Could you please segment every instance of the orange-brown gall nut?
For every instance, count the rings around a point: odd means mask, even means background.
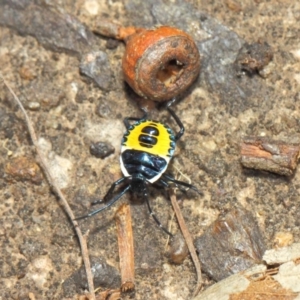
[[[198,76],[200,69],[200,58],[198,49],[192,38],[184,32],[176,28],[164,26],[153,30],[143,30],[126,38],[126,51],[123,58],[123,69],[125,80],[137,94],[145,98],[157,101],[167,101],[180,94],[188,88]]]

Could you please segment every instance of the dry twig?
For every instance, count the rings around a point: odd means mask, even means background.
[[[188,230],[183,217],[175,195],[174,190],[170,189],[170,196],[172,205],[174,210],[183,236],[187,244],[193,262],[196,269],[197,277],[197,284],[195,290],[194,288],[193,297],[197,295],[202,287],[202,277],[200,261],[199,260],[194,246],[192,237]]]
[[[134,256],[133,235],[131,219],[130,206],[127,202],[121,206],[118,210],[116,214],[117,231],[118,235],[119,255],[120,259],[121,281],[121,285],[122,283],[121,290],[124,291],[133,290],[135,285],[134,284]]]
[[[61,201],[65,210],[69,217],[75,229],[80,243],[81,251],[86,271],[89,291],[93,300],[95,300],[95,294],[94,290],[93,277],[90,264],[87,247],[86,239],[86,235],[83,235],[80,229],[73,213],[66,199],[55,180],[51,173],[50,169],[46,160],[43,155],[38,143],[37,137],[33,126],[31,121],[26,111],[21,102],[7,82],[5,80],[0,72],[0,77],[1,77],[5,85],[13,96],[17,104],[20,108],[25,118],[25,121],[32,141],[40,161],[41,166],[51,187]]]
[[[293,175],[297,166],[300,151],[300,147],[299,143],[289,143],[281,141],[276,141],[271,139],[267,137],[244,137],[241,143],[241,151],[240,149],[241,162],[244,167],[267,171],[275,173],[282,175],[289,176]]]

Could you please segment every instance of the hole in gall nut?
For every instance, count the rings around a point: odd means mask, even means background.
[[[168,87],[176,82],[180,77],[183,71],[183,69],[184,65],[182,63],[175,59],[168,61],[158,72],[157,75],[157,79],[163,83],[167,87]]]

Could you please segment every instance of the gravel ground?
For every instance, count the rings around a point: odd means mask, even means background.
[[[300,214],[297,203],[300,186],[300,169],[290,178],[269,173],[242,169],[239,160],[239,147],[242,136],[259,135],[300,144],[300,48],[299,39],[300,3],[296,1],[243,1],[242,5],[235,1],[153,1],[149,4],[139,0],[113,1],[81,0],[71,1],[0,1],[0,55],[1,73],[20,98],[33,122],[41,146],[76,216],[80,216],[90,210],[90,203],[102,197],[113,182],[122,176],[119,166],[120,141],[124,132],[123,118],[127,116],[141,116],[132,91],[123,82],[121,61],[125,48],[124,43],[94,35],[89,29],[105,17],[129,26],[150,27],[158,25],[169,25],[181,28],[194,37],[200,52],[202,64],[200,77],[174,108],[185,126],[186,132],[178,144],[174,159],[170,167],[173,174],[191,182],[204,193],[201,197],[191,191],[178,197],[189,229],[194,237],[199,237],[221,212],[240,206],[252,212],[263,233],[267,247],[272,248],[275,235],[280,232],[291,233],[295,242],[299,242],[299,226]],[[36,156],[23,117],[0,79],[0,152],[0,186],[2,198],[0,205],[0,299],[60,299],[76,299],[76,294],[83,294],[81,282],[68,286],[65,282],[82,264],[79,245],[72,225],[37,164]],[[136,291],[125,295],[122,299],[189,299],[196,282],[196,276],[192,262],[188,258],[179,266],[169,264],[165,255],[167,236],[157,228],[143,203],[132,203],[134,233],[136,280]],[[118,268],[118,250],[114,218],[116,206],[92,218],[80,222],[83,231],[90,230],[88,242],[91,256],[103,258],[112,267]],[[235,61],[240,49],[247,43],[251,45],[259,41],[268,42],[274,57],[261,73],[243,74],[238,76]],[[173,232],[177,231],[177,222],[171,221],[172,209],[164,191],[152,188],[150,194],[153,208],[164,225],[171,222]],[[86,53],[97,53],[100,63],[99,71],[95,80],[80,74]],[[103,142],[114,152],[103,159],[91,155],[89,149],[92,143]],[[165,111],[153,110],[151,117],[177,128]],[[214,282],[204,275],[205,286]],[[78,18],[73,20],[64,14],[68,13]],[[121,202],[131,200],[128,193]]]

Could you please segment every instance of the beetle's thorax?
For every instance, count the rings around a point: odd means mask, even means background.
[[[147,181],[143,175],[138,173],[133,175],[132,174],[131,183],[131,188],[132,192],[133,192],[138,196],[144,196],[147,192]]]

